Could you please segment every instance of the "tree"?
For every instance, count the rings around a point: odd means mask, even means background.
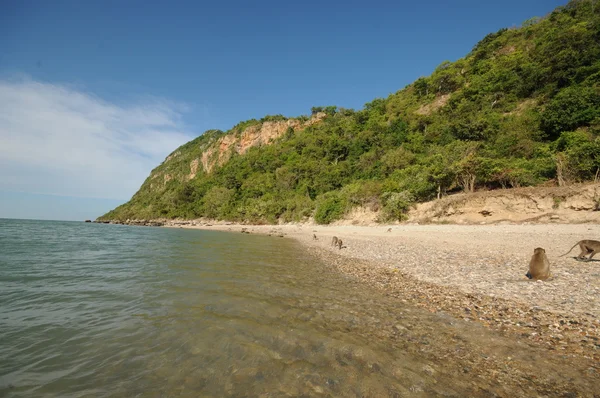
[[[429,95],[429,84],[427,79],[422,77],[418,79],[413,83],[413,85],[416,93],[419,97],[423,97]]]
[[[548,138],[553,139],[558,137],[561,132],[574,130],[579,127],[589,125],[595,118],[600,117],[600,94],[597,89],[590,87],[573,86],[561,90],[553,99],[543,112],[540,127],[546,133]]]
[[[203,205],[203,212],[204,216],[217,219],[226,216],[231,206],[234,195],[234,191],[223,187],[212,187],[202,199]]]

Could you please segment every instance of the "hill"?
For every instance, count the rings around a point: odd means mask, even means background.
[[[210,130],[174,151],[151,174],[130,201],[98,219],[107,220],[204,217],[254,223],[275,223],[279,221],[300,221],[313,217],[318,223],[328,223],[342,218],[354,208],[361,207],[377,212],[381,221],[405,219],[412,205],[452,193],[543,185],[563,186],[578,182],[597,180],[600,168],[600,6],[589,0],[576,0],[558,8],[546,17],[529,19],[518,29],[502,29],[483,38],[469,54],[455,62],[442,62],[430,76],[421,78],[385,99],[375,99],[359,110],[339,109],[335,106],[313,107],[311,116],[288,118],[280,115],[242,122],[226,132]]]

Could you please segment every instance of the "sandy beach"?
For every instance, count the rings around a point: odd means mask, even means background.
[[[479,323],[507,335],[524,339],[532,345],[558,351],[565,355],[600,360],[600,258],[587,262],[578,261],[573,258],[580,253],[577,246],[568,256],[560,257],[578,241],[584,239],[600,239],[600,224],[543,224],[443,225],[388,225],[366,226],[342,225],[327,226],[313,225],[237,225],[229,223],[174,222],[168,226],[263,234],[278,238],[291,238],[303,245],[308,252],[319,257],[327,264],[345,274],[383,290],[387,295],[434,312],[446,312],[458,318]],[[537,246],[545,249],[551,264],[552,279],[546,281],[530,282],[525,276],[531,256]],[[343,239],[342,250],[331,246],[333,235]]]

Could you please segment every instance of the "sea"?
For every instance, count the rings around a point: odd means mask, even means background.
[[[502,346],[501,341],[479,328],[443,314],[433,314],[414,308],[333,269],[290,239],[239,233],[72,222],[0,219],[0,397],[159,397],[332,396],[336,397],[433,396],[488,396],[495,386],[477,387],[462,364],[439,357],[472,344]],[[517,358],[523,348],[500,352]]]

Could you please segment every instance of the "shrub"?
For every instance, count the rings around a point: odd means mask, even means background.
[[[414,202],[414,196],[408,191],[403,191],[401,192],[385,192],[382,196],[384,204],[382,211],[382,217],[384,221],[392,220],[396,220],[400,221],[406,218],[406,214]]]
[[[554,138],[564,131],[570,131],[582,126],[588,125],[596,118],[600,116],[600,94],[593,88],[589,87],[571,86],[560,91],[543,112],[540,128],[546,133],[549,138]]]
[[[222,187],[213,187],[207,192],[202,201],[203,202],[202,211],[203,215],[210,218],[221,218],[226,216],[231,205],[234,195],[234,190],[229,189]]]
[[[332,191],[322,195],[317,198],[316,212],[314,217],[316,222],[320,224],[328,224],[341,218],[346,212],[349,206],[347,200],[341,195],[339,191]]]
[[[373,211],[378,211],[380,204],[379,198],[381,194],[381,183],[377,181],[368,180],[366,181],[359,181],[347,185],[341,190],[341,194],[346,200],[350,206],[361,206],[365,207],[367,206]]]
[[[241,218],[247,221],[258,224],[269,223],[275,223],[286,208],[280,199],[274,198],[270,195],[266,195],[259,198],[251,198],[244,201],[243,205],[240,206],[238,210]]]
[[[390,192],[399,192],[406,191],[410,193],[414,199],[424,200],[428,200],[434,197],[438,186],[434,181],[430,170],[426,167],[422,165],[414,165],[400,170],[396,170],[384,183],[383,190]]]
[[[315,202],[308,197],[304,195],[296,195],[296,196],[289,198],[284,201],[284,206],[285,210],[280,217],[283,222],[297,222],[305,220],[310,217],[313,211],[315,206]]]
[[[589,134],[582,131],[564,132],[554,144],[557,151],[561,151],[556,154],[557,165],[561,170],[561,176],[566,183],[576,181],[593,180],[597,171],[600,167],[600,137],[592,141]]]

